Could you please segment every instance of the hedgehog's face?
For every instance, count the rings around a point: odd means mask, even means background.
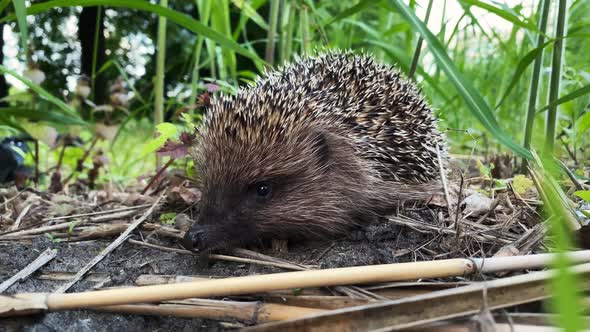
[[[336,205],[346,204],[346,199],[342,198],[340,181],[334,178],[335,158],[339,153],[344,152],[342,144],[335,145],[330,135],[308,130],[293,139],[254,141],[235,139],[229,142],[203,142],[197,163],[202,175],[202,195],[199,218],[185,238],[185,245],[195,250],[227,248],[254,242],[264,237],[283,238],[320,233],[322,229],[329,231],[334,225],[317,221],[329,218],[338,218]]]

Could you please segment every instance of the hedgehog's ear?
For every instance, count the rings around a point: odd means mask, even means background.
[[[324,131],[318,130],[313,133],[312,140],[312,144],[313,152],[319,160],[320,164],[324,165],[327,164],[331,157],[332,150],[331,147],[331,143],[332,141],[330,136],[332,135]]]

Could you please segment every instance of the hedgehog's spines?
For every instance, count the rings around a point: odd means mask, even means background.
[[[359,55],[349,51],[328,51],[304,58],[296,57],[292,64],[283,65],[260,78],[250,87],[239,89],[235,97],[212,98],[212,103],[217,105],[205,125],[208,131],[224,132],[226,127],[235,132],[239,139],[265,141],[297,134],[292,132],[304,123],[311,125],[317,124],[337,131],[348,132],[351,139],[357,146],[357,152],[372,162],[385,178],[402,183],[408,182],[415,183],[427,182],[438,177],[438,165],[435,145],[443,146],[442,136],[436,128],[436,122],[428,105],[420,96],[420,89],[403,77],[398,70],[390,66],[376,63],[372,58],[364,54]],[[234,117],[229,117],[226,113],[232,113]]]

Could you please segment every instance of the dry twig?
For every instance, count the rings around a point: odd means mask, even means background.
[[[111,252],[115,249],[126,240],[130,233],[134,230],[152,214],[155,208],[163,197],[165,192],[163,192],[149,209],[144,213],[145,214],[133,223],[114,241],[97,256],[90,262],[79,271],[74,278],[67,283],[63,285],[56,290],[56,293],[64,293],[71,287],[76,283],[93,267]]]
[[[42,253],[32,262],[23,269],[1,284],[0,285],[0,293],[4,292],[16,282],[25,279],[37,270],[53,259],[57,254],[57,250],[52,249],[48,248]]]

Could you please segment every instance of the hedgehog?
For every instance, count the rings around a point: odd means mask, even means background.
[[[239,89],[236,95],[211,97],[203,123],[197,130],[197,142],[191,150],[199,176],[198,181],[202,195],[199,204],[199,216],[184,238],[183,245],[194,251],[222,249],[251,244],[264,239],[321,238],[340,236],[379,217],[392,213],[401,201],[424,201],[440,189],[441,160],[446,160],[446,147],[433,112],[416,87],[395,68],[378,62],[368,55],[359,55],[346,51],[332,51],[298,59],[276,70],[269,70],[251,86]]]

